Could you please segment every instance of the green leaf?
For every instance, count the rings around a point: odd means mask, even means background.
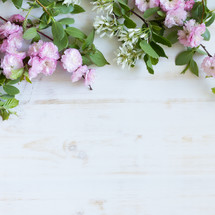
[[[146,54],[144,57],[144,59],[147,69],[150,74],[154,74],[154,72],[152,64],[150,57]]]
[[[66,14],[70,13],[74,11],[74,8],[72,4],[71,4],[68,6],[64,4],[61,3],[63,2],[58,2],[54,7],[54,9],[56,13],[56,15],[61,14]]]
[[[58,21],[60,22],[60,23],[64,25],[67,25],[72,24],[76,21],[72,18],[64,18]]]
[[[203,12],[204,6],[203,8],[202,2],[196,2],[193,7],[191,11],[191,17],[199,22],[201,22]]]
[[[9,99],[4,103],[3,107],[6,109],[11,109],[16,107],[17,105],[18,107],[19,101],[17,99],[13,98],[10,99]]]
[[[158,43],[165,45],[169,47],[173,46],[172,45],[170,41],[164,37],[160,35],[153,33],[152,36],[153,40]]]
[[[96,66],[101,67],[107,64],[109,64],[103,55],[99,50],[95,50],[97,51],[94,53],[89,54],[89,57],[90,59]]]
[[[192,50],[188,50],[190,51],[185,51],[180,53],[176,58],[175,63],[177,65],[185,65],[189,63],[193,56],[193,54]]]
[[[212,90],[213,94],[215,94],[215,88],[210,89]]]
[[[205,51],[201,50],[199,49],[200,48],[196,49],[196,52],[201,55],[207,55],[207,53]]]
[[[9,80],[7,83],[7,85],[13,85],[18,83],[19,81],[20,83],[20,78],[18,78],[14,80]]]
[[[93,29],[86,39],[82,46],[82,48],[83,50],[87,48],[92,44],[93,44],[94,39],[95,35],[95,30]]]
[[[118,0],[118,2],[122,8],[126,11],[129,11],[130,9],[126,3],[122,0]]]
[[[23,0],[12,0],[12,1],[16,8],[20,9],[22,6]]]
[[[121,10],[119,6],[115,1],[113,4],[113,10],[114,14],[120,17],[122,14]]]
[[[8,120],[11,113],[8,111],[4,109],[2,110],[0,110],[0,116],[1,116],[3,120]]]
[[[206,27],[209,27],[212,23],[213,25],[213,23],[215,20],[215,14],[213,13],[210,19],[205,23],[206,25]]]
[[[76,5],[73,5],[74,8],[72,12],[69,13],[73,14],[77,14],[85,12],[85,11],[81,6],[74,4]]]
[[[71,36],[75,38],[82,39],[82,40],[86,38],[87,36],[80,30],[76,28],[72,27],[68,27],[67,29],[66,27],[66,31],[65,29],[66,33],[67,33]]]
[[[151,46],[161,58],[162,57],[168,58],[163,48],[157,44],[152,41],[150,44]]]
[[[68,36],[65,34],[63,38],[61,40],[57,40],[53,39],[55,40],[53,41],[54,43],[58,48],[58,50],[59,52],[66,48],[67,48],[69,41],[68,40]]]
[[[62,40],[64,36],[65,32],[64,34],[64,29],[62,24],[59,22],[54,22],[52,25],[52,33],[55,40]]]
[[[30,40],[37,36],[38,35],[37,30],[35,27],[34,27],[27,29],[24,33],[23,38],[26,40]]]
[[[128,28],[135,28],[136,27],[136,23],[131,19],[127,16],[125,14],[124,17],[125,21],[124,19],[124,25]]]
[[[21,78],[22,73],[23,75],[24,68],[20,68],[22,69],[16,69],[11,71],[11,73],[10,78],[14,80],[17,80],[20,76]]]
[[[176,44],[174,43],[178,42],[178,31],[176,30],[174,31],[173,31],[166,36],[166,40],[167,38],[172,44]]]
[[[157,12],[157,13],[159,16],[164,18],[166,15],[166,13],[160,10],[158,11]]]
[[[187,64],[187,65],[181,73],[181,74],[185,74],[188,69],[189,69],[190,63]]]
[[[159,58],[159,56],[156,52],[151,46],[151,45],[146,42],[148,41],[142,40],[139,45],[140,45],[141,48],[145,53],[154,58]]]
[[[202,35],[205,41],[209,41],[210,39],[210,33],[208,29],[206,27],[206,30],[204,34]]]
[[[4,85],[3,87],[4,91],[10,95],[15,95],[19,93],[20,92],[19,89],[16,88],[16,87],[9,85]]]
[[[191,59],[190,63],[190,67],[189,67],[191,72],[195,75],[198,76],[199,76],[199,71],[197,63],[192,59]]]
[[[143,15],[143,18],[146,19],[147,19],[154,14],[161,8],[159,7],[153,7],[155,8],[150,8],[145,11]]]
[[[86,56],[82,56],[83,64],[83,65],[87,65],[88,66],[92,64],[92,61],[87,57],[89,56],[84,55]]]
[[[39,29],[44,29],[48,27],[49,27],[50,23],[48,23],[49,17],[50,16],[46,13],[43,13],[40,18]]]

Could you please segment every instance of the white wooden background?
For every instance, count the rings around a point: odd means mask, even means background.
[[[0,215],[7,215],[179,215],[215,215],[215,96],[210,92],[210,88],[215,86],[215,81],[195,78],[192,74],[180,75],[181,67],[174,67],[174,58],[178,51],[182,50],[181,45],[176,45],[174,50],[168,50],[169,60],[162,59],[154,76],[147,74],[144,64],[140,63],[134,71],[124,71],[117,67],[111,59],[117,43],[112,40],[102,40],[97,38],[96,43],[113,65],[97,69],[97,79],[92,92],[80,84],[72,84],[68,73],[59,70],[51,77],[39,77],[32,85],[26,84],[20,85],[21,94],[20,98],[21,104],[18,110],[18,117],[14,116],[8,121],[0,122]],[[77,25],[89,33],[93,17],[89,13],[84,15]],[[1,15],[7,16],[16,10],[9,4],[0,4]],[[211,52],[215,51],[214,47],[215,37],[210,42],[206,44]],[[210,28],[213,36],[215,36],[215,24]],[[90,4],[84,1],[85,8],[91,9]],[[209,0],[210,6],[214,9],[215,3]]]

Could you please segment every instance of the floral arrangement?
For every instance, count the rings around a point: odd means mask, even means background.
[[[9,19],[0,16],[0,56],[1,60],[0,67],[0,85],[2,89],[0,93],[0,114],[3,120],[8,119],[11,113],[15,113],[11,110],[20,103],[15,97],[20,91],[14,85],[22,81],[30,82],[40,74],[48,76],[54,73],[58,63],[66,71],[70,73],[72,82],[83,80],[85,84],[92,91],[91,86],[95,76],[95,69],[91,67],[92,65],[100,67],[105,66],[108,62],[100,51],[95,47],[94,42],[95,32],[102,37],[106,35],[110,37],[115,37],[121,44],[116,53],[116,62],[123,67],[135,67],[137,60],[144,60],[147,69],[149,73],[154,74],[153,66],[158,63],[160,57],[168,58],[164,50],[164,46],[171,47],[174,43],[178,42],[184,46],[185,50],[178,54],[175,61],[176,65],[185,65],[183,73],[189,70],[198,77],[199,73],[199,68],[194,58],[196,54],[207,55],[202,62],[201,67],[208,77],[215,77],[215,57],[210,54],[202,43],[203,40],[207,41],[211,38],[208,28],[215,20],[215,13],[208,8],[206,0],[198,1],[188,0],[95,0],[91,2],[98,14],[95,18],[94,27],[88,36],[80,30],[72,26],[75,20],[71,16],[74,14],[85,12],[78,0],[66,0],[62,1],[54,0],[12,0],[15,7],[26,12],[25,17],[18,14],[12,15]],[[42,13],[40,17],[31,16],[34,10],[42,7]],[[44,29],[50,28],[50,32],[51,36],[44,33]],[[60,15],[66,16],[60,19]],[[215,87],[211,90],[215,93]],[[8,0],[1,0],[5,2]]]

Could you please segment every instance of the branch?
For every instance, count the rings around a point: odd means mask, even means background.
[[[148,27],[148,24],[145,19],[138,14],[134,11],[132,10],[130,10],[130,12],[137,16],[139,18],[144,22],[147,27]]]
[[[208,51],[205,46],[201,44],[200,46],[202,47],[209,57],[213,57],[212,56]]]
[[[53,39],[47,35],[42,32],[37,30],[37,32],[45,37],[50,40],[53,41]],[[9,21],[7,20],[1,16],[0,15],[0,19],[6,22]],[[29,27],[28,26],[28,28],[29,28]]]
[[[36,0],[36,1],[45,11],[49,16],[51,16],[47,9],[46,8],[43,4],[41,4],[39,0]]]

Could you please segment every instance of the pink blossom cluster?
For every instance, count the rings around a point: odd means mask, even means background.
[[[1,25],[0,26],[0,52],[5,54],[3,59],[1,61],[1,66],[3,70],[4,75],[8,78],[10,78],[13,72],[19,69],[23,68],[23,60],[26,56],[24,52],[20,52],[20,48],[22,47],[23,37],[23,33],[22,35],[23,30],[20,26],[13,23],[13,17],[11,17],[11,21],[9,21]]]
[[[57,46],[56,46],[51,42],[43,42],[41,39],[39,42],[35,42],[31,45],[29,47],[28,51],[28,55],[30,58],[29,62],[28,60],[29,67],[30,65],[29,74],[29,78],[31,79],[37,77],[37,75],[41,73],[47,76],[50,75],[52,75],[56,69],[57,65],[57,61],[60,57]]]
[[[190,48],[198,47],[201,43],[203,39],[202,34],[204,34],[206,30],[206,28],[204,23],[200,24],[196,23],[196,21],[192,19],[188,21],[187,21],[184,26],[183,29],[178,31],[178,38],[180,43],[186,47],[192,47]]]
[[[182,26],[188,15],[188,10],[189,12],[192,8],[195,2],[194,0],[135,0],[135,3],[137,7],[141,12],[145,12],[148,8],[158,7],[159,6],[165,13],[166,11],[166,16],[164,24],[169,28],[173,27],[174,26]]]
[[[85,65],[82,65],[82,57],[80,53],[77,49],[71,48],[66,50],[65,51],[61,58],[62,65],[64,69],[65,69],[72,74],[71,78],[72,82],[76,82],[83,78],[84,78],[85,82],[86,87],[87,86],[91,85],[95,77],[95,69],[87,69],[89,68]]]
[[[166,27],[171,28],[174,26],[183,26],[183,30],[179,30],[178,33],[178,38],[180,43],[186,47],[198,47],[201,43],[203,39],[202,35],[206,32],[206,28],[204,23],[200,24],[196,23],[196,21],[192,19],[188,21],[186,21],[187,17],[188,17],[188,13],[193,7],[195,3],[195,0],[135,0],[136,5],[140,11],[145,12],[146,9],[151,8],[158,6],[166,13],[166,15],[164,23]]]
[[[61,63],[64,69],[65,69],[72,74],[71,78],[73,83],[83,78],[87,86],[92,84],[95,74],[95,69],[90,69],[85,65],[82,64],[82,57],[80,53],[77,49],[70,48],[64,51],[64,54],[60,57],[57,46],[52,42],[45,42],[41,40],[30,45],[28,49],[27,53],[19,51],[22,47],[23,43],[23,30],[21,26],[25,18],[18,14],[11,17],[7,23],[0,25],[0,52],[4,54],[4,56],[1,61],[1,67],[3,70],[3,74],[9,79],[13,79],[15,72],[23,68],[28,71],[29,77],[31,79],[36,78],[39,74],[43,74],[47,76],[52,75],[56,69],[57,65],[57,62],[61,60]]]
[[[155,7],[158,7],[160,3],[160,0],[135,0],[135,3],[137,7],[141,12],[145,12],[147,9]]]
[[[203,61],[201,65],[201,67],[207,75],[207,76],[212,77],[210,76],[215,77],[215,54],[212,58],[212,56],[207,56]]]

